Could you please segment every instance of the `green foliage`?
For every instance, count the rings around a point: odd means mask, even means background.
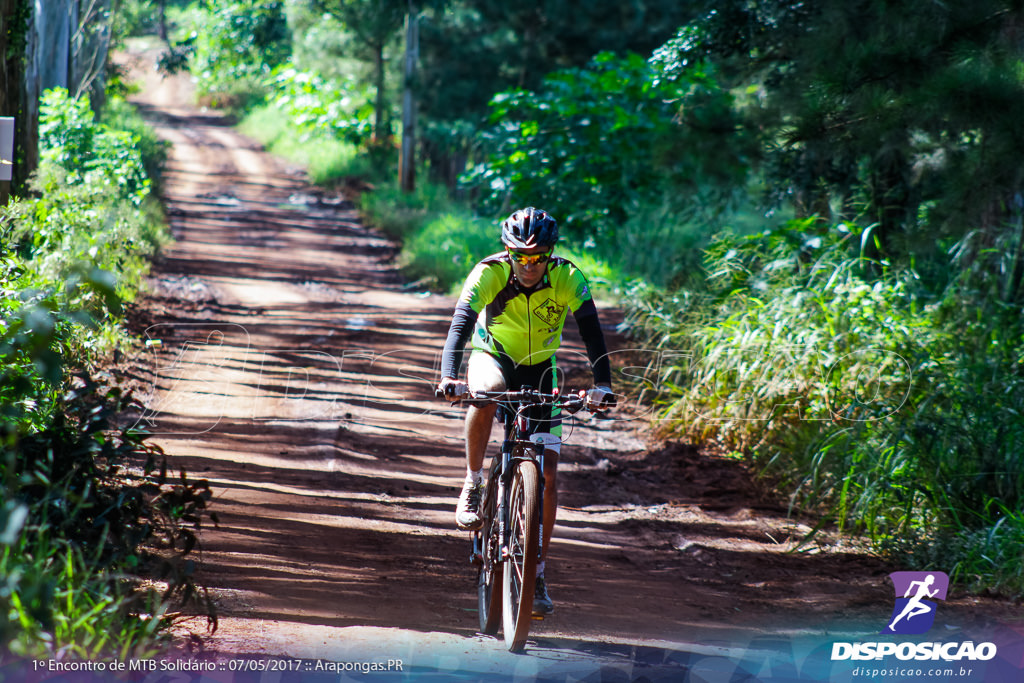
[[[486,114],[488,102],[495,93],[518,90],[539,90],[549,72],[584,67],[600,52],[647,54],[670,37],[678,26],[692,20],[699,3],[674,0],[634,0],[629,3],[597,1],[585,3],[557,3],[535,0],[511,4],[494,0],[463,0],[424,12],[421,22],[421,111],[430,121],[449,122],[460,119],[481,120]]]
[[[403,245],[402,260],[406,275],[416,281],[444,290],[458,289],[473,266],[484,257],[501,250],[502,246],[498,237],[497,222],[458,213],[444,213],[429,221],[420,229],[414,232]]]
[[[283,4],[280,0],[230,0],[193,8],[187,19],[191,24],[184,29],[194,50],[190,60],[191,72],[196,76],[201,97],[215,106],[244,109],[259,103],[264,93],[263,82],[274,68],[284,63],[291,54],[291,39]]]
[[[101,131],[117,131],[121,140],[128,140],[133,151],[137,153],[142,165],[142,173],[149,181],[149,192],[151,196],[159,195],[161,175],[163,167],[167,160],[170,143],[158,137],[154,130],[142,119],[135,107],[128,103],[123,95],[109,92],[101,114],[99,126]],[[131,172],[135,177],[139,177],[139,171],[132,160]],[[128,156],[123,152],[119,152],[123,157]]]
[[[84,98],[71,99],[66,89],[58,88],[44,92],[40,106],[39,142],[41,162],[52,162],[65,170],[68,182],[116,188],[117,193],[137,207],[149,193],[150,183],[141,155],[137,148],[140,138],[127,131],[114,129],[96,122],[88,100]]]
[[[82,658],[116,655],[124,658],[150,655],[170,623],[166,610],[172,598],[188,602],[197,596],[191,571],[183,559],[196,548],[196,538],[211,492],[205,482],[190,482],[183,473],[179,484],[168,481],[166,460],[157,448],[146,444],[144,434],[112,425],[116,416],[127,408],[129,399],[116,389],[105,389],[83,374],[76,376],[48,427],[30,432],[10,431],[8,423],[0,423],[0,487],[5,492],[0,518],[0,576],[4,576],[0,598],[0,638],[5,650],[19,656],[40,658],[63,652]],[[138,590],[138,581],[121,572],[137,572],[143,565],[168,582],[163,595]]]
[[[500,239],[501,217],[486,218],[476,215],[448,199],[443,184],[421,184],[415,193],[404,193],[392,183],[361,195],[360,203],[363,213],[371,223],[402,243],[400,259],[404,274],[418,286],[431,290],[457,293],[469,272],[479,260],[503,249]],[[557,251],[584,269],[594,290],[604,296],[616,296],[624,279],[622,273],[597,254],[595,249],[560,243]]]
[[[189,561],[210,495],[206,483],[169,479],[164,458],[142,433],[114,425],[131,403],[119,389],[99,383],[89,371],[116,332],[123,300],[132,296],[155,248],[167,238],[152,200],[147,165],[156,170],[164,149],[116,99],[100,125],[84,100],[70,100],[64,92],[46,93],[40,124],[42,162],[32,183],[33,197],[11,201],[0,216],[0,639],[4,652],[30,658],[119,656],[125,658],[151,655],[170,622],[168,606],[198,597]],[[162,594],[140,589],[138,575],[162,578],[168,587]]]
[[[665,429],[699,439],[716,439],[744,453],[799,508],[816,510],[843,528],[866,532],[880,547],[917,566],[955,565],[962,581],[1022,594],[1024,584],[1003,559],[987,567],[979,559],[1019,535],[1019,519],[1006,513],[1024,503],[1024,379],[1019,361],[1024,351],[1024,325],[994,292],[1004,287],[990,281],[995,251],[968,263],[957,262],[958,279],[940,297],[924,289],[912,269],[891,269],[878,276],[880,265],[858,256],[865,233],[819,227],[810,219],[760,236],[720,239],[706,252],[706,285],[667,296],[642,296],[630,317],[635,331],[684,360],[664,368],[660,383]]]
[[[430,222],[452,209],[452,204],[444,187],[435,184],[420,183],[412,193],[403,192],[394,182],[377,187],[373,192],[363,194],[359,200],[360,209],[372,225],[394,239],[402,241],[408,239]]]
[[[774,0],[716,2],[714,9],[684,28],[658,52],[659,59],[679,75],[713,62],[729,87],[748,93],[738,110],[745,130],[759,132],[768,187],[777,202],[792,202],[800,215],[877,224],[874,255],[892,257],[915,252],[930,240],[917,234],[924,227],[931,236],[961,236],[967,224],[992,227],[1012,216],[1011,206],[1024,181],[1018,161],[1021,155],[1020,117],[1015,114],[1024,104],[1020,43],[1013,37],[1020,20],[1020,7],[1002,0],[922,6],[910,0],[887,3],[831,0],[812,4]]]
[[[340,86],[314,73],[299,71],[293,64],[286,64],[275,71],[271,78],[273,90],[271,105],[301,132],[321,137],[334,138],[355,145],[367,143],[372,133],[373,106],[367,89],[358,85],[352,77]]]
[[[488,156],[467,179],[484,190],[485,207],[496,213],[500,208],[540,203],[559,218],[569,242],[593,241],[603,256],[617,261],[627,272],[664,284],[696,265],[693,256],[746,194],[745,138],[736,134],[730,122],[731,94],[719,88],[711,71],[691,74],[687,79],[667,79],[637,54],[620,57],[602,53],[587,69],[573,69],[550,74],[541,91],[502,93],[491,102],[494,127],[486,144]],[[646,246],[654,242],[666,245],[668,253],[655,254]],[[687,101],[685,118],[678,120],[675,114],[680,99]]]
[[[18,243],[18,252],[36,276],[63,292],[69,305],[102,318],[120,311],[114,299],[131,297],[138,286],[149,256],[166,238],[156,213],[147,204],[147,210],[141,210],[119,196],[106,184],[74,182],[60,167],[44,165],[31,185],[39,194],[36,198],[15,200],[0,214],[0,223],[9,224],[8,235]],[[116,281],[110,272],[121,272],[123,276]]]
[[[128,38],[160,34],[162,21],[165,25],[170,21],[169,15],[194,2],[194,0],[117,0],[111,16],[111,34],[115,44]]]
[[[545,80],[542,92],[517,91],[498,95],[492,102],[492,121],[496,123],[487,162],[479,167],[471,181],[485,187],[493,203],[500,205],[507,195],[514,206],[527,205],[534,197],[545,197],[545,207],[561,217],[567,227],[590,222],[616,222],[624,217],[624,199],[631,191],[652,186],[659,171],[650,162],[658,143],[666,141],[672,118],[665,101],[671,94],[652,87],[653,76],[644,60],[633,54],[621,60],[605,53],[597,58],[590,69],[571,69],[553,74]]]
[[[374,169],[369,159],[354,145],[320,133],[299,130],[273,106],[262,106],[252,110],[239,125],[241,130],[261,143],[271,152],[304,167],[311,181],[317,184],[332,186],[341,184],[350,177],[372,177]]]
[[[25,311],[54,314],[80,324],[111,320],[120,312],[120,300],[132,296],[146,268],[147,259],[167,238],[160,214],[149,194],[151,185],[139,147],[150,151],[149,164],[156,169],[164,149],[147,134],[144,146],[141,135],[96,123],[85,98],[70,100],[65,91],[57,90],[44,94],[40,123],[41,164],[30,184],[36,195],[28,199],[14,199],[0,214],[0,229],[13,251],[5,255],[4,282],[5,300],[16,320],[21,305]],[[90,334],[84,334],[83,347],[96,341]],[[41,325],[51,331],[57,323]],[[131,119],[122,111],[120,120]]]

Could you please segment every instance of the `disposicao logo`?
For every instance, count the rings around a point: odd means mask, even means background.
[[[927,632],[933,625],[938,605],[931,600],[946,600],[949,582],[948,575],[942,572],[891,572],[890,577],[894,585],[896,601],[888,626],[879,633],[886,634],[916,635]]]
[[[880,633],[884,635],[915,635],[925,633],[933,626],[938,604],[933,600],[946,600],[949,583],[948,575],[941,571],[927,572],[894,572],[889,574],[895,589],[895,604],[887,625]],[[839,642],[833,643],[831,660],[880,660],[893,655],[900,660],[985,661],[996,657],[997,649],[993,643],[958,642]]]

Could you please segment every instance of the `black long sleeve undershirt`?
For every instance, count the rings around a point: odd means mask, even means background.
[[[473,332],[478,316],[468,303],[460,301],[456,306],[442,355],[441,376],[446,377],[457,378],[461,367],[464,354],[464,349]]]
[[[582,338],[586,347],[588,358],[592,366],[595,384],[611,387],[611,372],[607,349],[597,310],[592,300],[588,300],[573,313]]]

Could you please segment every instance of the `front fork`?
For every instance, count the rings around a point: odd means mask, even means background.
[[[544,499],[545,480],[544,471],[544,445],[540,443],[526,445],[521,442],[505,441],[502,447],[502,460],[501,475],[499,479],[498,494],[499,544],[503,562],[508,556],[508,545],[509,519],[508,508],[513,472],[518,462],[532,460],[537,463],[539,470],[539,483],[538,500],[540,516],[539,526],[540,536],[538,547],[538,562],[540,561],[543,545]],[[523,451],[527,448],[534,448],[533,457]],[[523,449],[519,453],[516,449]]]
[[[520,461],[527,460],[536,460],[539,470],[539,480],[540,488],[538,495],[540,514],[540,537],[538,545],[538,563],[543,549],[544,497],[545,482],[544,467],[544,443],[523,444],[514,440],[505,439],[502,444],[500,468],[491,475],[498,478],[496,494],[498,503],[496,511],[501,553],[500,562],[508,558],[508,506],[509,502],[507,494],[510,490],[513,465]],[[486,539],[481,531],[474,531],[471,537],[472,541],[471,562],[475,564],[483,564]],[[516,453],[517,448],[523,449],[532,448],[534,452],[532,457],[525,453]]]

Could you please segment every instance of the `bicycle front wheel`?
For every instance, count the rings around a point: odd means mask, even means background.
[[[485,492],[482,509],[484,524],[478,532],[482,551],[482,560],[479,570],[477,585],[478,591],[478,607],[481,633],[489,635],[496,634],[501,624],[502,602],[501,592],[502,588],[498,510],[498,494],[497,477],[493,468]]]
[[[536,462],[522,461],[515,469],[510,492],[508,547],[509,555],[505,563],[503,587],[503,628],[506,645],[511,652],[520,652],[525,644],[531,623],[540,532],[540,521],[539,472]]]

